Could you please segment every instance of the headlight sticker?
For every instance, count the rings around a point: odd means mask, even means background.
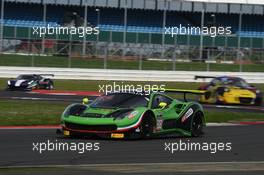
[[[131,119],[135,117],[138,113],[138,111],[134,111],[132,112],[128,115],[128,119]]]

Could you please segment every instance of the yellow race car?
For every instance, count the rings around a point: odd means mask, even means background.
[[[225,104],[235,104],[256,105],[261,105],[262,103],[263,96],[261,92],[257,88],[253,86],[248,84],[244,79],[238,77],[224,76],[217,77],[205,76],[195,76],[195,79],[202,79],[211,78],[212,80],[208,83],[203,83],[199,88],[199,90],[204,91],[204,94],[200,97],[199,101],[202,103]]]

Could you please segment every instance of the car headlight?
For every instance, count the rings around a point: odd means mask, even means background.
[[[69,116],[69,109],[68,108],[64,110],[61,116],[61,118],[68,118]]]
[[[61,116],[61,118],[67,118],[72,115],[75,116],[82,116],[85,110],[86,110],[88,106],[86,105],[75,103],[70,105],[64,110],[64,111]]]
[[[68,106],[67,106],[65,110],[63,112],[61,116],[63,118],[68,118],[69,117],[71,108],[77,104],[72,104]]]
[[[229,92],[231,90],[228,88],[224,88],[224,92]]]
[[[126,117],[128,117],[130,119],[134,117],[133,112],[135,111],[132,109],[121,109],[119,110],[118,110],[112,113],[105,116],[105,117],[112,118],[119,120],[124,119]]]
[[[7,80],[7,84],[10,85],[11,85],[10,79],[8,82]]]

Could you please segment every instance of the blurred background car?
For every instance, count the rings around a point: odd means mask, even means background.
[[[24,75],[19,75],[17,78],[8,80],[7,83],[7,90],[28,90],[28,91],[36,89],[45,89],[50,90],[54,89],[54,85],[53,81],[49,78],[43,77],[46,76],[54,76],[51,74],[22,74]]]
[[[262,103],[263,96],[262,92],[252,85],[248,84],[244,79],[238,77],[224,76],[217,77],[205,76],[195,76],[195,79],[199,79],[212,78],[212,80],[208,83],[206,83],[200,86],[199,89],[205,91],[205,94],[201,96],[200,101],[201,102],[205,103],[222,104],[235,104],[256,105],[261,105]]]

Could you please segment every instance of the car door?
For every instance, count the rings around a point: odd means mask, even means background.
[[[162,130],[162,128],[164,120],[169,119],[175,116],[171,104],[173,100],[170,98],[164,95],[160,94],[155,94],[152,99],[152,102],[151,107],[154,112],[156,116],[156,131],[158,131]],[[162,108],[158,105],[162,102],[167,104],[166,107]]]

